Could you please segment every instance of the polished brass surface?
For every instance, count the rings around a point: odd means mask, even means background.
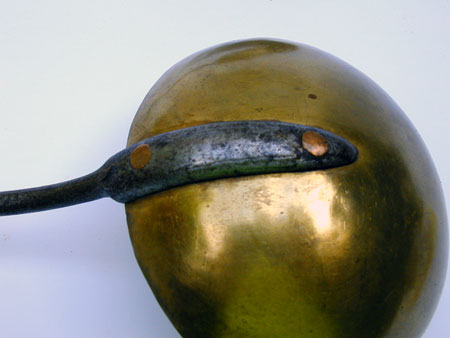
[[[376,84],[352,67],[336,58],[311,47],[282,41],[250,40],[222,45],[202,51],[178,63],[161,78],[148,94],[137,114],[129,134],[129,145],[157,134],[190,126],[221,121],[250,120],[277,120],[320,127],[341,136],[356,146],[360,154],[356,163],[343,167],[310,172],[260,175],[218,180],[184,186],[154,194],[126,205],[130,233],[137,259],[160,304],[183,337],[419,337],[425,329],[435,309],[443,284],[447,260],[447,222],[439,180],[423,143],[411,124],[399,108]]]

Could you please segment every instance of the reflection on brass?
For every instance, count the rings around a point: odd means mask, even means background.
[[[132,167],[136,169],[140,169],[144,168],[150,159],[151,154],[149,145],[147,144],[140,144],[130,155],[130,163]]]
[[[308,132],[303,133],[302,138],[303,147],[310,153],[315,156],[322,156],[327,153],[328,149],[328,145],[327,140],[323,136],[316,132],[312,131],[308,131]]]
[[[318,127],[340,136],[352,143],[359,150],[358,161],[346,166],[300,173],[281,173],[221,179],[187,185],[156,193],[126,205],[130,235],[137,259],[158,301],[182,336],[190,338],[213,337],[306,337],[311,338],[420,337],[431,319],[443,285],[447,261],[447,221],[438,177],[422,141],[405,115],[379,87],[352,67],[328,54],[304,45],[268,40],[250,40],[221,45],[200,52],[180,62],[165,74],[149,92],[134,120],[128,139],[129,145],[152,136],[187,127],[217,122],[251,120],[275,120]]]

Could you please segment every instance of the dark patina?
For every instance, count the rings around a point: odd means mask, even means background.
[[[238,121],[207,124],[173,131],[149,138],[125,149],[110,158],[101,168],[89,175],[70,181],[38,188],[20,190],[0,193],[0,215],[8,215],[52,209],[85,202],[108,196],[119,202],[126,203],[147,195],[181,185],[215,179],[248,175],[287,172],[296,172],[318,170],[342,166],[354,162],[357,158],[358,153],[355,147],[343,138],[321,129],[297,124],[273,121]],[[321,144],[305,144],[302,135],[316,135],[306,139],[319,140]],[[310,149],[320,149],[319,155]]]

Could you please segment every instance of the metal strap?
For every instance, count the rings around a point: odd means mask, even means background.
[[[91,174],[78,179],[58,184],[37,188],[0,193],[0,215],[7,215],[51,209],[85,202],[108,196],[119,202],[127,203],[144,196],[182,185],[215,179],[260,174],[318,170],[322,170],[350,164],[357,159],[358,151],[354,146],[343,138],[321,129],[297,124],[273,121],[237,121],[214,123],[177,130],[152,137],[127,148],[113,156],[98,170]]]

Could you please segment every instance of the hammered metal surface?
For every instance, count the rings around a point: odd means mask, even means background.
[[[130,233],[137,259],[160,304],[183,337],[420,337],[434,312],[442,287],[447,263],[447,224],[442,194],[437,175],[422,141],[406,117],[390,98],[374,83],[352,67],[332,56],[311,47],[279,41],[251,40],[222,45],[202,51],[178,63],[161,78],[148,94],[136,116],[129,135],[129,145],[154,135],[191,126],[222,121],[249,120],[276,120],[320,127],[342,137],[355,145],[359,152],[359,159],[350,166],[303,173],[284,173],[225,179],[184,186],[155,194],[126,205]]]

